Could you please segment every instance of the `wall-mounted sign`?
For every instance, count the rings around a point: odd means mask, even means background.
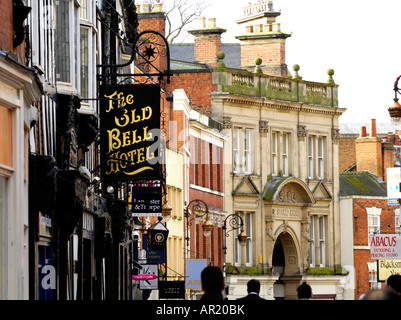
[[[401,259],[401,235],[393,234],[376,234],[378,235],[373,235],[370,241],[370,258],[373,260],[394,260]]]
[[[183,281],[160,281],[159,284],[159,298],[162,299],[185,299],[185,282]]]
[[[139,287],[141,290],[148,289],[152,290],[154,289],[158,289],[158,277],[153,278],[155,279],[148,279],[139,281]],[[142,265],[142,269],[140,270],[138,275],[142,274],[146,274],[147,276],[145,277],[151,277],[148,275],[158,275],[158,265],[156,264],[145,264],[147,265]]]
[[[187,259],[186,262],[186,280],[185,285],[186,289],[200,289],[202,288],[201,277],[201,273],[203,269],[207,266],[207,260],[205,259]]]
[[[102,180],[114,180],[123,181],[139,179],[160,179],[161,175],[160,146],[160,85],[127,85],[101,86],[99,90],[100,104],[100,120],[101,166]]]
[[[399,200],[401,197],[400,182],[401,184],[401,169],[399,168],[387,168],[386,175],[387,173],[387,191],[388,205],[399,205]]]
[[[401,275],[401,260],[379,260],[381,261],[377,261],[377,269],[378,275],[377,280],[380,282],[384,282],[390,275],[397,274]]]

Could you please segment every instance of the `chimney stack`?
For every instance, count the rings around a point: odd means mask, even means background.
[[[221,51],[221,34],[227,31],[216,26],[216,18],[210,18],[206,20],[205,16],[198,19],[198,29],[189,31],[188,32],[194,36],[194,60],[197,62],[206,64],[212,67],[216,67],[218,62],[217,53]]]
[[[244,14],[243,18],[237,21],[242,30],[242,34],[235,38],[240,39],[241,49],[241,68],[245,69],[249,71],[253,71],[255,66],[254,62],[256,58],[260,58],[263,62],[260,66],[264,74],[282,77],[288,77],[288,72],[286,62],[286,39],[292,35],[281,32],[280,24],[276,22],[276,18],[282,14],[278,11],[274,11],[272,1],[263,0],[255,3],[251,4],[244,8]]]
[[[361,127],[360,132],[360,137],[357,138],[355,142],[356,155],[357,171],[359,172],[364,171],[368,171],[380,179],[386,179],[383,175],[383,161],[382,144],[381,140],[377,136],[376,124],[376,120],[372,118],[371,123],[370,134],[368,137],[366,134],[366,127]]]
[[[165,35],[165,21],[166,17],[164,12],[162,10],[162,4],[154,4],[153,6],[150,4],[144,4],[140,5],[136,5],[137,10],[138,22],[138,33],[147,30],[152,30],[157,31],[164,35]]]

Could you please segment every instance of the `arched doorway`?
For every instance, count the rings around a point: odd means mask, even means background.
[[[288,289],[285,282],[283,280],[284,276],[286,279],[288,275],[292,276],[300,273],[298,262],[299,258],[297,249],[294,241],[290,233],[286,232],[282,232],[277,238],[274,246],[272,259],[273,273],[280,274],[280,278],[275,282],[273,288],[274,298],[277,300],[284,300],[288,295]],[[293,291],[293,288],[290,289]],[[293,292],[290,293],[293,295]]]

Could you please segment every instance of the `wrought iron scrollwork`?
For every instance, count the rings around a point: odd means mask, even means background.
[[[118,70],[120,67],[123,71],[124,68],[130,66],[135,60],[136,64],[136,68],[140,70],[140,72],[128,73],[116,71],[114,74],[106,72],[99,75],[99,79],[103,81],[107,77],[118,77],[124,81],[130,78],[135,83],[143,83],[152,79],[153,76],[157,76],[159,82],[164,83],[163,79],[166,78],[168,84],[170,81],[171,74],[170,69],[170,52],[168,43],[164,35],[157,31],[151,30],[146,30],[137,35],[132,45],[133,50],[132,51],[130,60],[126,63],[114,65],[106,64],[101,64],[97,66],[104,69],[102,70],[107,70],[107,68],[111,68],[111,70]],[[136,78],[138,77],[147,77],[146,81]]]
[[[240,229],[241,233],[242,233],[244,228],[244,224],[243,220],[240,215],[239,215],[235,213],[228,215],[225,219],[223,225],[223,251],[225,255],[226,253],[227,247],[226,242],[226,238],[229,237],[229,232]],[[232,228],[227,231],[228,227]]]

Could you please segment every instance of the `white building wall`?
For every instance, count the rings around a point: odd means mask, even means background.
[[[348,273],[344,285],[344,300],[355,300],[354,291],[355,287],[354,260],[353,225],[353,198],[344,198],[340,200],[340,208],[341,250],[341,263]]]
[[[12,167],[0,165],[0,174],[3,178],[3,185],[1,199],[3,205],[1,211],[2,218],[0,229],[2,236],[0,243],[1,260],[0,271],[0,299],[14,300],[29,299],[28,282],[28,193],[28,158],[28,132],[33,115],[31,108],[32,103],[40,98],[41,93],[33,73],[25,69],[17,63],[1,57],[0,62],[0,90],[1,94],[0,105],[12,110],[12,138],[13,154]]]

